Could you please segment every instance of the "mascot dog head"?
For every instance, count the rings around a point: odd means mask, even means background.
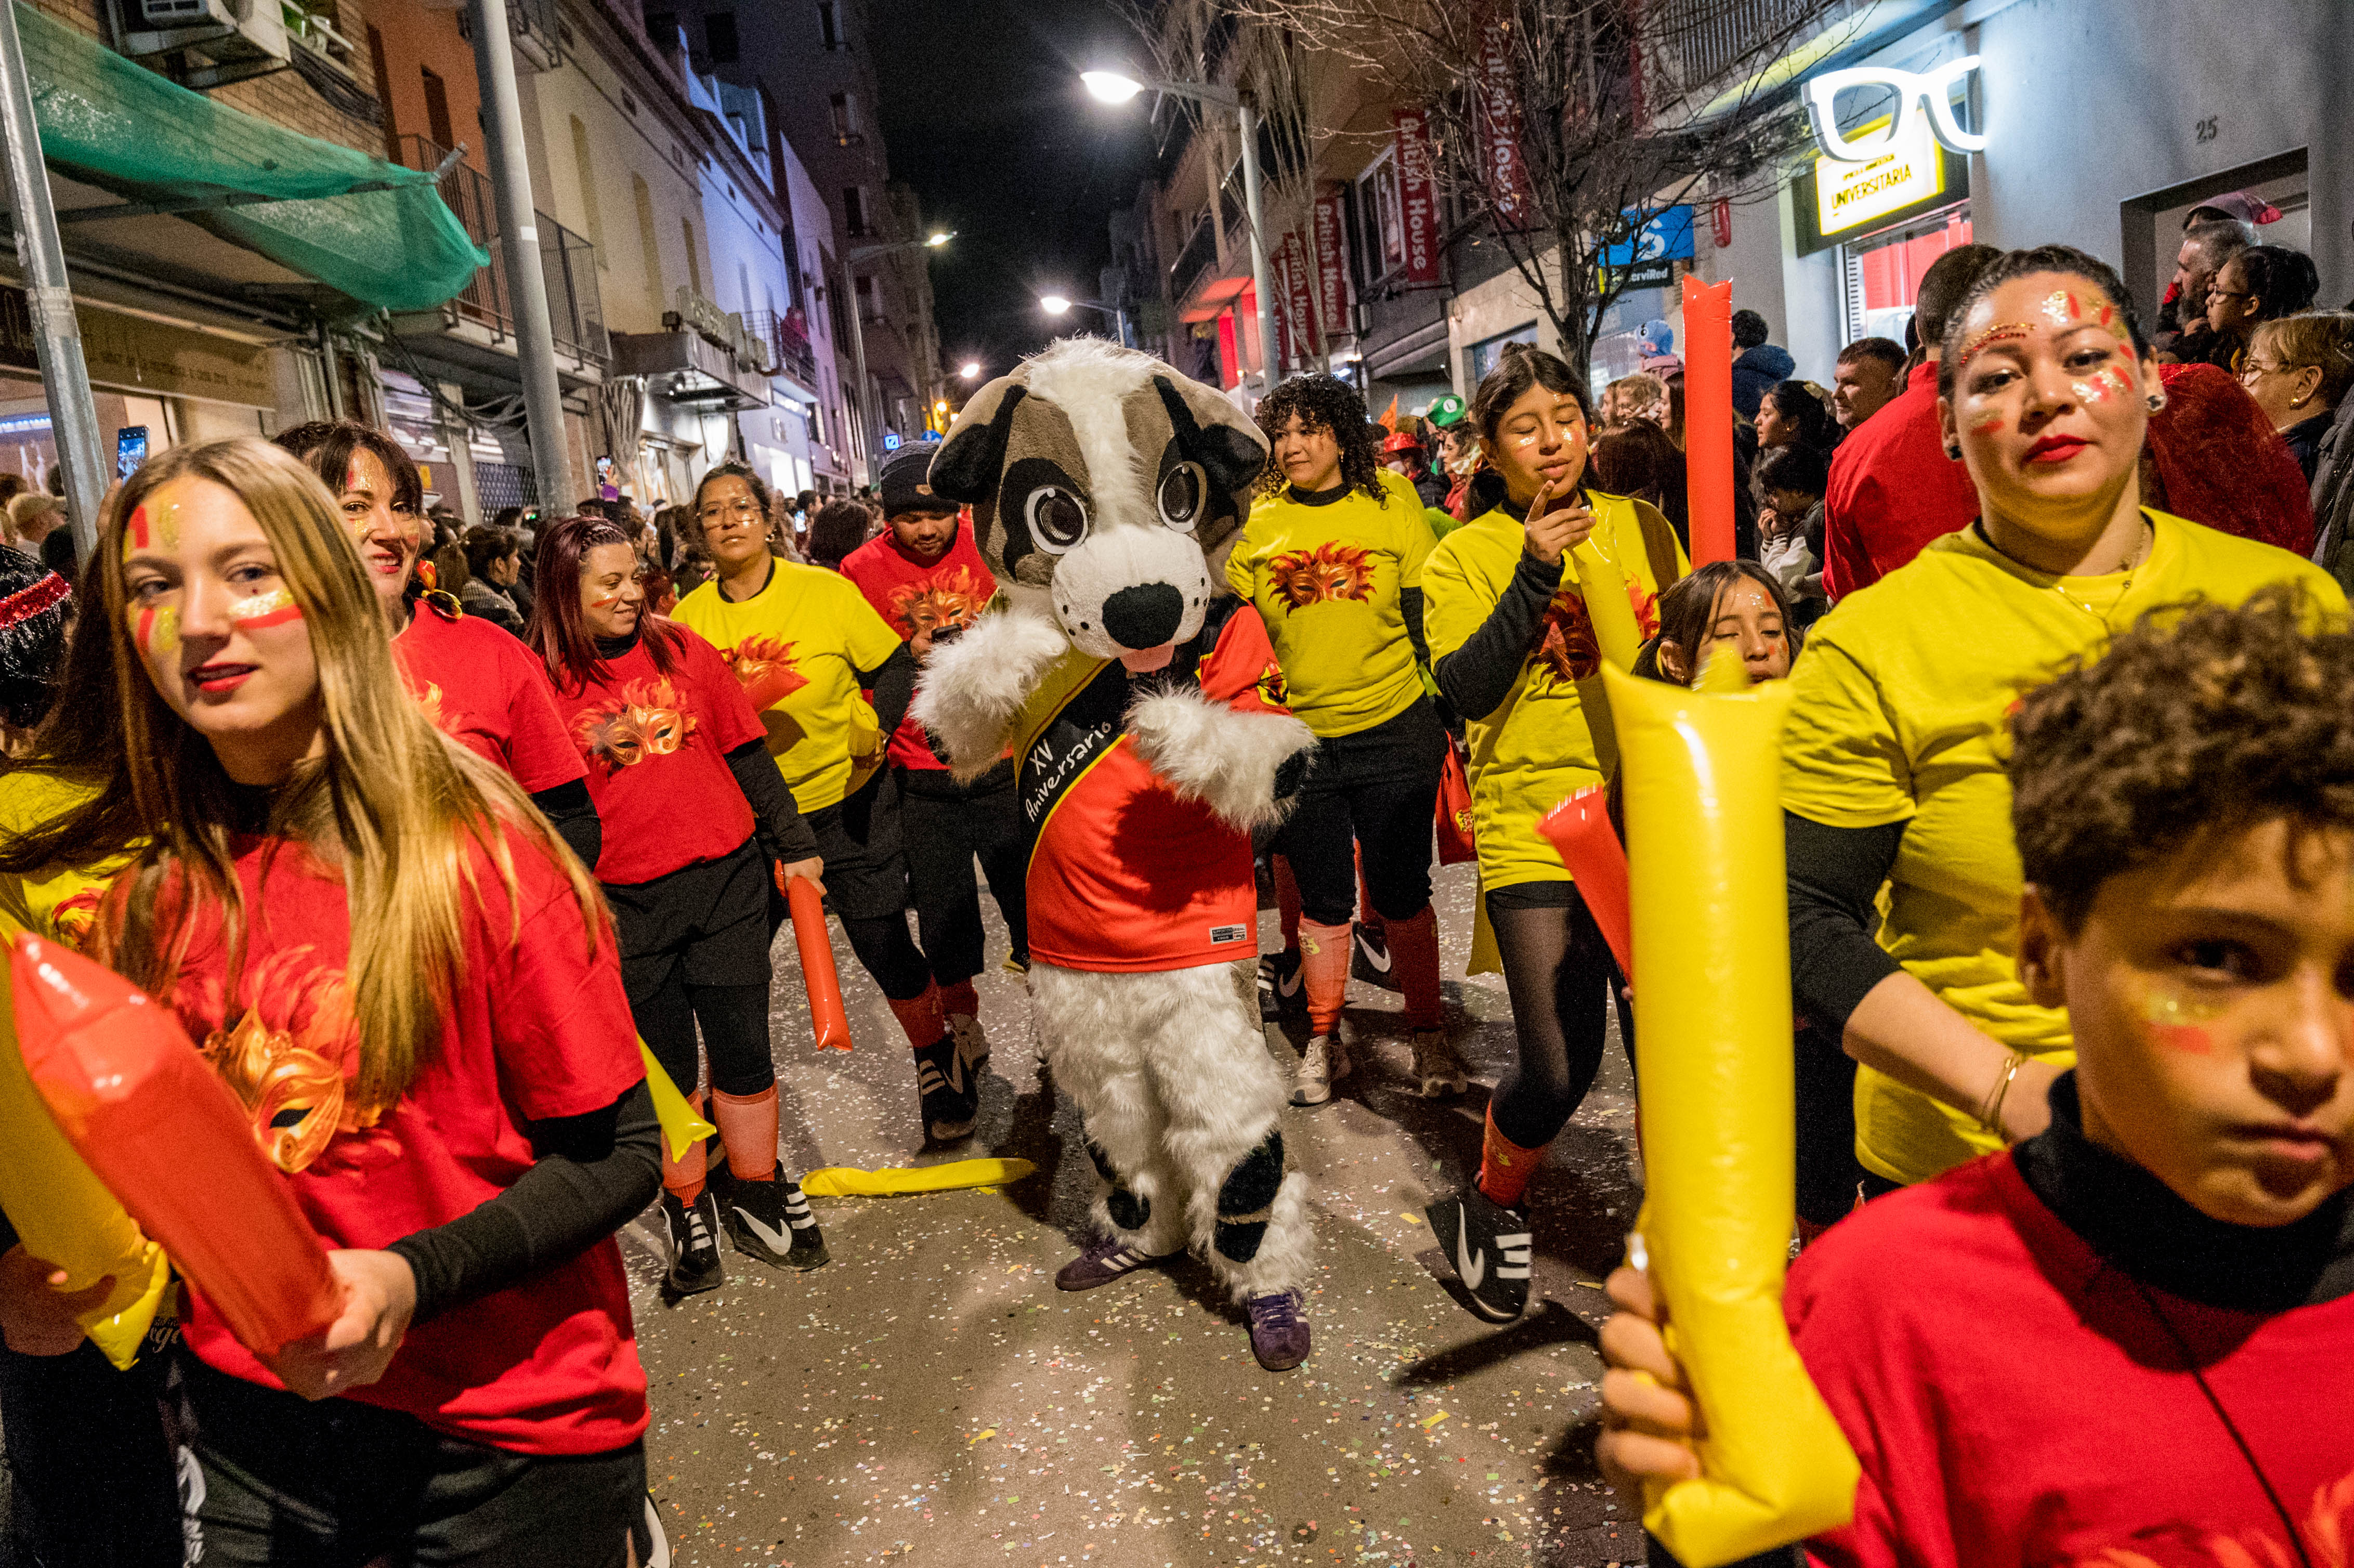
[[[1052,615],[1081,652],[1143,672],[1164,666],[1176,644],[1198,633],[1217,585],[1207,557],[1238,531],[1265,461],[1265,439],[1231,400],[1149,356],[1097,339],[1063,340],[978,391],[957,419],[928,474],[933,493],[972,505],[977,540],[989,567],[1016,605]]]

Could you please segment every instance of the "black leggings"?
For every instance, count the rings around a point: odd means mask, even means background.
[[[1364,732],[1320,741],[1299,801],[1275,840],[1274,850],[1289,860],[1306,919],[1328,927],[1350,923],[1357,903],[1356,844],[1363,846],[1363,869],[1373,908],[1384,920],[1407,921],[1430,903],[1434,817],[1447,738],[1431,703],[1420,698],[1407,711]]]
[[[751,1097],[766,1091],[775,1081],[769,1030],[768,986],[708,986],[688,983],[677,969],[645,1001],[631,998],[633,1015],[642,1036],[682,1093],[692,1093],[698,1079],[697,1026],[709,1061],[711,1086],[730,1096]]]
[[[771,970],[764,906],[771,885],[767,858],[749,842],[727,857],[683,868],[652,883],[605,887],[619,929],[623,981],[638,1032],[679,1089],[691,1095],[699,1080],[698,1023],[714,1088],[737,1097],[760,1094],[775,1081],[767,1013]]]
[[[1617,1006],[1623,1044],[1633,1062],[1633,1027],[1617,968],[1597,927],[1572,883],[1545,882],[1511,885],[1487,893],[1486,905],[1501,959],[1514,1019],[1517,1048],[1513,1065],[1492,1094],[1489,1111],[1500,1134],[1519,1147],[1537,1150],[1551,1142],[1581,1104],[1599,1071],[1606,1036],[1606,1006]]]

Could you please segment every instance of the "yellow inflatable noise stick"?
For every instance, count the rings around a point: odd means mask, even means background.
[[[1008,1183],[1031,1175],[1036,1167],[1027,1160],[982,1158],[915,1168],[887,1168],[875,1171],[841,1167],[824,1168],[810,1171],[801,1178],[801,1190],[810,1196],[894,1196]]]
[[[1607,663],[1622,671],[1631,671],[1644,641],[1628,592],[1627,578],[1616,562],[1605,556],[1596,544],[1594,534],[1573,548],[1570,557],[1599,651]],[[1598,534],[1607,524],[1597,524]]]
[[[7,965],[0,961],[0,1204],[27,1253],[66,1272],[65,1292],[83,1290],[111,1275],[114,1284],[103,1302],[77,1319],[86,1334],[116,1368],[131,1367],[169,1286],[169,1266],[162,1248],[146,1236],[64,1137],[28,1074],[16,1037],[12,984]]]
[[[701,1118],[668,1075],[649,1048],[641,1039],[639,1047],[665,1147],[673,1161],[683,1160],[694,1143],[715,1135],[717,1128]]]
[[[1688,1568],[1714,1568],[1848,1523],[1853,1509],[1859,1465],[1789,1341],[1780,1301],[1795,1205],[1794,1089],[1783,829],[1778,796],[1779,739],[1791,696],[1786,682],[1747,687],[1737,660],[1712,660],[1697,691],[1604,671],[1622,757],[1635,965],[1638,973],[1675,977],[1672,983],[1637,986],[1637,1044],[1647,1196],[1635,1239],[1667,1310],[1666,1341],[1684,1369],[1703,1417],[1700,1478],[1648,1488],[1644,1523]]]

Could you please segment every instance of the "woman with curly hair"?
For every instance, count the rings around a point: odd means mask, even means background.
[[[1856,1063],[1856,1150],[1869,1193],[1916,1183],[2042,1131],[2051,1119],[2050,1087],[2075,1059],[2069,1019],[2020,973],[2020,862],[2013,845],[2004,724],[2017,696],[2066,662],[2091,657],[2147,612],[2199,598],[2237,605],[2270,583],[2300,583],[2328,618],[2343,618],[2345,599],[2321,570],[2285,551],[2218,532],[2146,504],[2141,461],[2152,416],[2167,395],[2130,294],[2107,265],[2070,247],[2006,252],[1980,273],[1950,317],[1938,365],[1941,419],[1949,455],[1964,462],[1978,495],[1978,518],[1844,599],[1814,627],[1797,665],[1782,757],[1794,999],[1801,1015],[1839,1038]],[[1883,884],[1891,890],[1884,922],[1873,911]]]
[[[708,1185],[705,1144],[663,1160],[662,1211],[673,1252],[665,1284],[675,1296],[713,1289],[725,1280],[717,1237],[723,1225],[740,1252],[769,1266],[810,1269],[828,1261],[821,1233],[797,1182],[779,1173],[779,1106],[768,1026],[771,973],[768,891],[798,875],[817,885],[823,869],[817,842],[767,754],[761,719],[720,652],[694,630],[654,613],[629,529],[599,517],[570,517],[546,530],[536,558],[535,611],[527,636],[545,663],[608,830],[595,870],[618,927],[620,976],[638,1029],[673,1081],[697,1101],[703,1054],[710,1061],[711,1112],[727,1155],[724,1193]]]
[[[1435,542],[1412,484],[1381,467],[1374,428],[1357,392],[1334,376],[1299,376],[1278,386],[1256,414],[1272,446],[1260,495],[1227,560],[1227,583],[1260,612],[1283,670],[1289,706],[1320,741],[1300,800],[1274,842],[1298,883],[1301,909],[1296,984],[1304,991],[1311,1032],[1291,1098],[1298,1105],[1323,1104],[1353,1066],[1338,1030],[1351,967],[1359,845],[1373,910],[1382,917],[1413,1047],[1415,1079],[1426,1097],[1458,1092],[1469,1086],[1465,1066],[1443,1033],[1435,911],[1430,907],[1432,826],[1447,736],[1425,684],[1421,572]],[[1293,966],[1277,959],[1277,989],[1292,979]]]
[[[1440,691],[1465,721],[1482,896],[1507,982],[1516,1033],[1513,1065],[1490,1097],[1480,1166],[1474,1185],[1429,1207],[1434,1234],[1453,1251],[1466,1290],[1482,1317],[1509,1322],[1526,1308],[1530,1274],[1524,1192],[1548,1146],[1578,1107],[1599,1071],[1617,977],[1606,943],[1559,855],[1537,830],[1541,817],[1575,790],[1605,782],[1605,765],[1584,700],[1600,669],[1599,642],[1567,554],[1588,537],[1619,569],[1640,630],[1659,632],[1658,595],[1682,576],[1686,560],[1666,519],[1646,503],[1595,490],[1587,482],[1592,420],[1585,377],[1553,355],[1514,344],[1479,387],[1470,409],[1490,470],[1476,488],[1487,509],[1439,545],[1429,562],[1429,642]]]

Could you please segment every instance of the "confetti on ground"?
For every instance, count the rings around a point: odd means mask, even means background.
[[[806,1275],[770,1270],[728,1250],[725,1287],[672,1306],[660,1298],[660,1224],[649,1216],[623,1234],[641,1351],[652,1387],[651,1485],[678,1568],[1003,1565],[1007,1568],[1595,1568],[1642,1560],[1640,1523],[1621,1517],[1590,1462],[1601,1299],[1577,1288],[1616,1266],[1637,1202],[1628,1075],[1614,1044],[1598,1084],[1531,1189],[1537,1267],[1529,1317],[1500,1330],[1464,1311],[1433,1254],[1419,1215],[1386,1206],[1455,1187],[1478,1161],[1486,1093],[1511,1060],[1510,1009],[1496,976],[1459,981],[1470,926],[1469,867],[1437,874],[1449,1026],[1479,1082],[1455,1105],[1416,1096],[1395,993],[1352,984],[1346,1026],[1360,1045],[1358,1071],[1331,1105],[1285,1115],[1290,1162],[1309,1177],[1320,1246],[1306,1303],[1317,1349],[1304,1367],[1278,1376],[1256,1366],[1243,1321],[1200,1263],[1164,1264],[1092,1292],[1058,1293],[1051,1281],[1085,1230],[1094,1179],[1076,1109],[1036,1063],[1022,980],[992,967],[978,979],[992,1049],[974,1139],[922,1153],[907,1054],[795,1054],[810,1028],[790,943],[782,943],[771,1012],[786,1109],[783,1156],[788,1170],[924,1166],[974,1157],[1032,1160],[1035,1177],[896,1203],[816,1199],[833,1264]],[[845,961],[842,977],[854,1030],[889,1039],[897,1026],[867,975]],[[984,898],[992,959],[1006,950],[993,906]]]

